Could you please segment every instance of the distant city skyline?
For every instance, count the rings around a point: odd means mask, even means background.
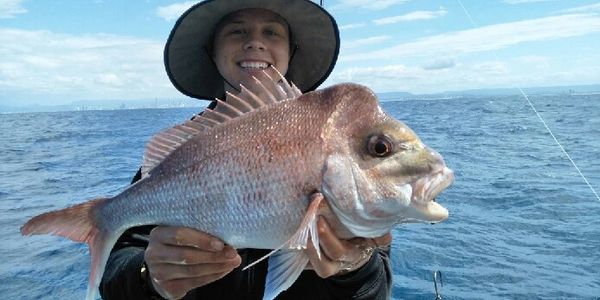
[[[583,85],[600,83],[600,20],[600,1],[548,0],[467,0],[445,1],[388,0],[384,1],[362,0],[325,0],[325,7],[337,19],[342,40],[339,62],[324,86],[349,81],[365,84],[377,92],[441,93],[447,91],[496,88]],[[166,39],[177,17],[196,1],[104,1],[100,0],[78,1],[40,1],[0,0],[0,105],[57,105],[85,99],[123,99],[184,98],[168,81],[163,67],[162,52]]]

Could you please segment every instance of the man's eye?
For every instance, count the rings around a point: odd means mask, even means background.
[[[232,29],[230,32],[230,34],[235,35],[244,34],[247,32],[243,29]]]

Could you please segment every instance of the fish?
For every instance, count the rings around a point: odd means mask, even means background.
[[[308,263],[308,257],[303,250],[309,241],[318,249],[319,241],[316,227],[317,217],[323,206],[311,200],[311,195],[318,192],[323,194],[336,231],[346,238],[356,237],[375,238],[390,232],[397,224],[419,222],[438,223],[448,218],[448,211],[434,198],[453,183],[454,174],[439,153],[426,146],[408,126],[384,112],[373,92],[368,87],[350,82],[303,94],[279,74],[280,80],[259,80],[251,87],[242,86],[238,95],[227,93],[226,101],[217,99],[217,105],[188,121],[158,133],[147,144],[142,168],[143,178],[113,197],[97,198],[64,209],[47,212],[32,218],[21,227],[22,235],[53,234],[88,244],[91,262],[86,299],[94,299],[110,252],[116,241],[128,228],[145,225],[185,226],[212,234],[237,249],[246,248],[275,249],[264,258],[269,258],[264,299],[272,299],[292,285]]]

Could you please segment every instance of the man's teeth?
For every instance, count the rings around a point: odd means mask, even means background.
[[[255,69],[266,69],[269,65],[268,63],[262,62],[241,62],[240,65],[242,68]]]

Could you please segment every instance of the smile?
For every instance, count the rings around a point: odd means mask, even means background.
[[[270,65],[269,63],[260,61],[243,61],[238,63],[239,66],[244,69],[254,69],[263,70],[269,67]]]

